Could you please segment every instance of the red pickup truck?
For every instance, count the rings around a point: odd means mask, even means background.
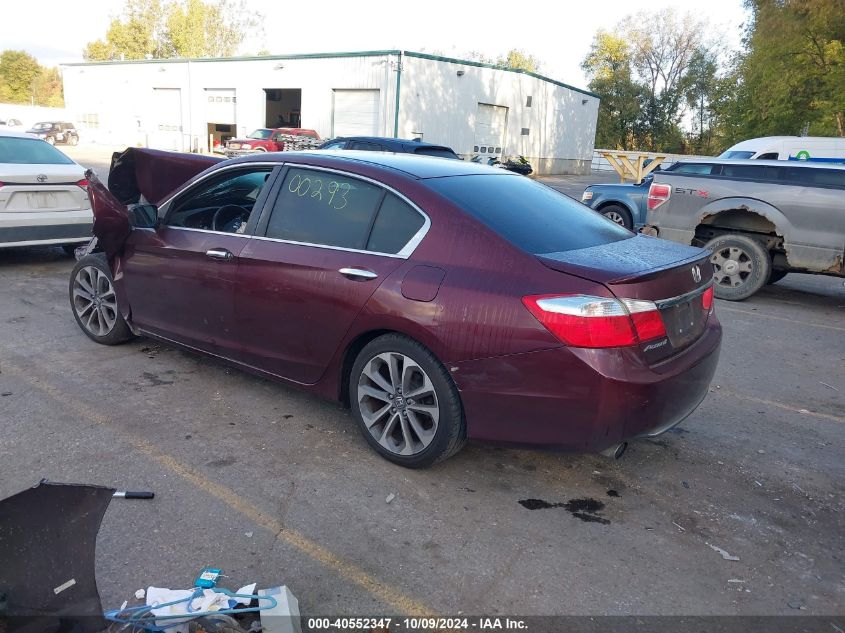
[[[310,129],[294,128],[259,128],[245,138],[238,138],[227,140],[224,152],[228,158],[259,152],[267,152],[284,151],[286,143],[295,145],[297,149],[315,147],[319,144],[320,138],[316,131]]]

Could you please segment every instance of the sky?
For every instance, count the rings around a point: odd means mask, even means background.
[[[671,7],[682,13],[687,11],[710,24],[708,36],[720,37],[725,49],[738,49],[746,13],[740,0],[569,0],[521,2],[514,0],[403,0],[311,0],[294,3],[283,0],[244,0],[245,9],[265,15],[263,33],[246,37],[240,53],[253,54],[265,49],[274,54],[287,54],[388,49],[400,49],[459,57],[472,50],[494,58],[515,47],[542,60],[541,74],[578,87],[585,87],[587,82],[580,67],[597,29],[610,30],[628,14]],[[81,61],[85,43],[103,37],[112,18],[120,14],[124,0],[27,0],[23,2],[4,2],[0,27],[0,49],[24,49],[45,65]],[[60,15],[62,19],[44,19],[48,15]]]

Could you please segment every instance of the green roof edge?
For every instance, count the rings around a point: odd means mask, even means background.
[[[347,52],[253,56],[198,58],[180,58],[96,61],[63,63],[59,65],[68,67],[83,66],[156,63],[161,64],[169,63],[247,61],[309,59],[318,59],[399,55],[401,50],[382,50]],[[534,72],[492,64],[410,51],[401,51],[405,56],[476,67],[493,69],[522,74],[599,99],[599,95]]]

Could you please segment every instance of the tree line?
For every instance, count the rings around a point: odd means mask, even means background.
[[[708,38],[711,26],[689,14],[681,16],[671,10],[633,15],[623,20],[611,31],[598,31],[581,66],[589,78],[589,89],[601,97],[596,139],[596,147],[715,155],[738,141],[761,136],[807,134],[821,136],[845,136],[845,0],[744,0],[750,17],[745,27],[741,51],[728,54],[719,38]]]
[[[14,50],[4,50],[0,55],[0,103],[26,104],[56,107],[64,106],[62,82],[58,69],[41,66],[35,58],[24,51]]]

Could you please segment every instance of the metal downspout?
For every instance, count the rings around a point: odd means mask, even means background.
[[[400,103],[400,95],[403,51],[399,50],[399,59],[397,67],[397,76],[395,96],[394,128],[394,138],[398,138],[399,109]]]

